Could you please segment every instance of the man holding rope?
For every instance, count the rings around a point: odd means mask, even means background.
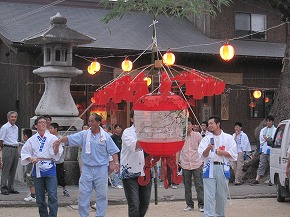
[[[37,129],[37,133],[35,134],[26,141],[21,151],[21,161],[22,165],[26,165],[30,163],[33,163],[32,175],[34,183],[36,196],[36,201],[38,205],[39,213],[40,217],[56,217],[58,209],[57,186],[56,168],[55,161],[59,160],[60,157],[63,151],[63,146],[53,147],[53,143],[59,139],[55,136],[47,132],[46,124],[47,124],[45,117],[41,116],[36,119],[34,124],[36,129]],[[48,195],[48,203],[49,211],[47,210],[47,206],[45,196],[46,190]]]
[[[100,115],[94,113],[89,116],[89,126],[90,128],[71,135],[62,137],[54,143],[55,150],[59,147],[61,143],[67,143],[71,146],[82,146],[82,152],[81,156],[83,164],[81,176],[79,182],[79,189],[78,210],[81,217],[89,217],[91,195],[93,188],[96,192],[96,217],[105,217],[108,204],[107,196],[108,192],[108,175],[109,157],[112,156],[113,161],[110,162],[110,170],[117,172],[119,171],[119,163],[117,154],[119,150],[109,134],[104,131],[100,126],[102,118]]]

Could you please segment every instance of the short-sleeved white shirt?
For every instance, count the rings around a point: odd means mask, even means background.
[[[15,125],[10,125],[12,124],[8,122],[2,126],[0,130],[0,140],[2,140],[4,144],[18,146],[18,127]]]

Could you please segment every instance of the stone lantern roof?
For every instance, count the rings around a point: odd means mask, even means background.
[[[50,27],[39,32],[22,40],[25,44],[45,44],[54,43],[71,44],[75,45],[88,44],[92,43],[96,40],[93,38],[78,32],[66,26],[68,20],[64,17],[58,12],[56,15],[50,18]]]

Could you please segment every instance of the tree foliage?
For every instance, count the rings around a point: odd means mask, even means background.
[[[101,0],[105,7],[111,9],[103,18],[102,21],[106,23],[113,19],[117,18],[121,18],[132,11],[141,11],[149,14],[156,18],[160,15],[164,15],[170,18],[173,17],[183,17],[189,14],[193,14],[200,15],[205,13],[209,13],[215,15],[218,10],[220,12],[222,5],[229,6],[232,1],[230,0],[114,0],[116,1],[108,0]]]
[[[263,0],[263,2],[265,2],[269,3],[271,7],[280,11],[282,15],[282,20],[284,21],[288,18],[290,17],[290,1],[288,0]]]
[[[290,110],[288,109],[290,105],[290,48],[290,40],[289,23],[286,23],[286,48],[283,61],[283,68],[282,68],[278,86],[275,93],[275,97],[274,102],[271,108],[270,114],[274,116],[276,124],[281,120],[290,118]],[[263,4],[267,3],[273,8],[278,10],[282,13],[281,21],[289,21],[290,15],[290,0],[254,0],[260,2]],[[259,133],[264,124],[264,120],[255,130],[255,136],[258,140],[259,136]]]

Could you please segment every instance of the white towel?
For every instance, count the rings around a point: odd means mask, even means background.
[[[88,130],[87,131],[86,141],[85,148],[85,152],[86,154],[90,154],[91,152],[91,144],[90,146],[91,140],[91,135],[92,133],[90,129]],[[105,132],[102,128],[103,127],[99,127],[100,129],[100,142],[102,143],[106,141]]]

